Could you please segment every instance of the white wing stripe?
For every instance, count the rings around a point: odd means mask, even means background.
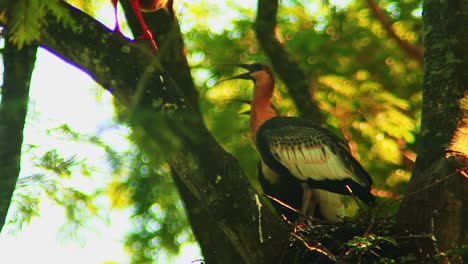
[[[270,150],[275,158],[293,174],[297,178],[301,180],[306,180],[310,178],[314,180],[323,180],[327,179],[332,180],[339,180],[347,178],[354,178],[352,172],[345,167],[339,156],[335,155],[327,146],[317,147],[306,147],[302,145],[295,148],[291,148],[280,146],[272,147]]]

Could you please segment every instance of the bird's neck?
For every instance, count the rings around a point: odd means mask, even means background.
[[[255,140],[255,136],[258,130],[263,123],[268,120],[274,117],[278,116],[277,112],[271,105],[271,100],[273,92],[273,86],[274,86],[273,82],[263,84],[264,85],[269,85],[268,89],[265,89],[265,86],[261,86],[257,87],[258,83],[254,89],[254,93],[250,115],[251,116],[250,123],[250,131],[252,140]],[[262,87],[262,90],[257,88]]]

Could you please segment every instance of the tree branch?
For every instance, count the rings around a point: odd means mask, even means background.
[[[37,45],[25,45],[19,51],[9,40],[8,35],[5,42],[4,59],[4,83],[1,91],[0,118],[0,233],[5,223],[7,214],[19,174],[20,170],[20,164],[21,150],[23,139],[23,131],[27,110],[29,94],[29,86],[36,57]]]
[[[279,244],[284,244],[288,237],[277,216],[264,205],[261,210],[263,242],[258,227],[259,215],[255,197],[255,192],[234,158],[220,147],[208,131],[199,117],[184,97],[177,85],[163,69],[151,51],[143,48],[106,30],[104,26],[79,10],[63,3],[69,11],[72,18],[79,27],[69,30],[51,19],[41,33],[40,45],[87,72],[92,78],[110,92],[124,105],[131,109],[127,115],[128,121],[134,131],[140,130],[149,145],[155,142],[159,149],[148,155],[164,155],[181,180],[199,204],[211,214],[217,225],[211,227],[224,233],[231,246],[242,259],[230,260],[224,259],[223,263],[248,263],[273,262],[280,253],[277,249]]]
[[[195,237],[200,245],[204,258],[202,263],[223,263],[225,259],[240,260],[241,256],[236,251],[231,249],[231,244],[230,242],[223,232],[219,232],[211,227],[217,224],[210,212],[206,210],[187,188],[178,175],[173,170],[172,174],[174,182],[178,189],[184,203]]]
[[[314,120],[319,123],[323,123],[323,117],[317,104],[313,98],[313,95],[309,86],[309,79],[306,75],[300,68],[298,64],[287,52],[283,44],[281,44],[275,35],[275,29],[277,25],[276,19],[278,7],[278,0],[258,0],[257,17],[254,26],[258,41],[269,58],[275,71],[287,86],[289,93],[295,104],[301,116]]]
[[[178,86],[182,88],[184,95],[199,115],[198,100],[198,94],[193,81],[187,59],[185,55],[185,49],[178,22],[173,13],[163,9],[157,12],[143,13],[146,22],[156,40],[159,47],[159,57],[163,66]],[[204,259],[207,263],[222,263],[226,259],[230,259],[237,260],[241,259],[237,252],[231,248],[230,244],[224,232],[219,229],[212,228],[216,223],[211,214],[194,196],[173,169],[171,174],[180,196],[184,202],[186,211],[188,216],[192,231],[200,246],[203,253]],[[132,10],[130,1],[121,1],[120,3],[125,11],[126,17],[134,36],[141,35],[141,27]]]
[[[380,7],[376,1],[377,0],[367,0],[367,4],[373,15],[382,25],[386,31],[388,36],[392,39],[395,40],[399,47],[411,58],[419,62],[421,66],[424,64],[423,51],[422,49],[412,44],[398,36],[393,28],[392,24],[384,12]]]
[[[189,65],[186,56],[186,52],[183,39],[177,19],[171,7],[168,6],[169,10],[161,9],[156,12],[142,13],[145,20],[159,46],[159,59],[163,67],[182,90],[184,95],[195,109],[198,109],[198,92],[192,79]],[[120,1],[125,12],[125,16],[134,36],[141,36],[141,27],[131,7],[131,1]]]

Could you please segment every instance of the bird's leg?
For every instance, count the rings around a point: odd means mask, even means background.
[[[111,0],[114,8],[114,15],[115,21],[114,32],[116,32],[121,35],[123,35],[118,21],[117,8],[117,6],[118,0]]]
[[[303,189],[303,199],[302,203],[301,212],[303,215],[307,215],[307,211],[309,207],[310,203],[313,193],[313,189],[312,189],[309,187],[307,182],[302,182],[301,185]]]
[[[308,217],[308,211],[312,197],[313,193],[313,189],[310,188],[307,182],[302,182],[301,185],[303,189],[303,197],[301,209],[301,214],[298,219],[297,223],[299,226],[303,226],[304,224],[304,219],[307,215]]]
[[[136,38],[137,39],[146,39],[150,41],[151,46],[156,53],[158,50],[157,46],[152,35],[152,34],[148,28],[142,16],[140,8],[140,4],[139,0],[132,0],[132,8],[141,26],[143,33],[142,35]]]

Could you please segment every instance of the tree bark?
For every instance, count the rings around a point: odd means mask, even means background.
[[[1,92],[0,117],[0,233],[5,223],[7,214],[19,174],[20,170],[20,165],[21,149],[23,138],[23,130],[27,111],[29,91],[29,86],[36,57],[37,45],[24,45],[22,49],[18,49],[9,41],[8,35],[6,38],[3,60],[4,60],[4,83]]]
[[[201,116],[198,106],[198,94],[191,76],[190,69],[185,53],[185,49],[183,39],[177,19],[172,12],[168,12],[163,9],[157,12],[144,13],[144,18],[159,46],[158,56],[164,68],[179,87],[183,88],[184,96],[188,101],[197,114]],[[209,211],[197,200],[177,174],[172,168],[172,179],[178,190],[180,196],[184,203],[193,234],[200,245],[205,262],[210,263],[222,263],[227,259],[238,260],[242,258],[236,251],[231,249],[230,243],[222,230],[212,228],[216,223]],[[129,1],[123,1],[121,3],[134,36],[138,36],[142,33],[139,23],[135,17]]]
[[[164,69],[166,70],[179,87],[183,88],[184,96],[188,101],[197,114],[201,116],[198,104],[198,94],[193,81],[187,59],[182,35],[177,19],[172,12],[168,12],[163,9],[157,12],[147,13],[143,13],[145,21],[152,32],[153,35],[159,48],[158,56]],[[205,207],[201,206],[200,202],[191,192],[173,169],[171,174],[174,183],[184,204],[190,223],[192,231],[201,248],[204,258],[203,260],[208,263],[221,263],[226,259],[239,260],[241,257],[238,252],[230,249],[230,243],[225,234],[218,229],[211,228],[217,224],[210,213]],[[142,33],[139,23],[134,14],[129,1],[123,1],[121,4],[125,12],[126,17],[134,36],[138,36]]]
[[[230,248],[231,243],[228,239],[222,232],[218,232],[211,227],[216,225],[216,221],[212,216],[210,212],[197,201],[196,197],[194,197],[190,191],[180,179],[180,178],[173,170],[173,179],[184,202],[187,213],[194,235],[200,246],[204,257],[204,262],[209,263],[223,263],[226,259],[231,260],[238,260],[242,259],[238,252]]]
[[[158,57],[163,67],[182,90],[185,96],[193,107],[198,111],[198,93],[196,89],[191,75],[190,68],[188,63],[183,39],[177,18],[171,10],[161,9],[156,12],[142,13],[146,22],[152,33],[159,47]],[[126,17],[134,36],[138,36],[142,33],[140,25],[134,14],[130,1],[122,1],[121,4],[125,12]]]
[[[267,206],[257,207],[257,195],[235,159],[220,147],[205,127],[202,121],[169,74],[161,66],[157,57],[152,55],[150,51],[106,30],[101,24],[82,12],[62,2],[70,12],[71,17],[79,27],[65,28],[51,19],[47,27],[42,30],[40,45],[87,72],[92,78],[115,96],[123,105],[128,107],[126,117],[132,129],[144,137],[148,145],[156,143],[157,147],[149,156],[163,154],[191,195],[191,204],[205,208],[216,224],[210,227],[217,232],[222,232],[229,243],[229,250],[235,251],[234,255],[238,255],[242,259],[223,259],[223,263],[273,263],[280,253],[277,249],[286,242],[288,237],[277,216]]]
[[[412,177],[409,184],[407,196],[403,201],[398,215],[400,223],[414,231],[435,235],[436,241],[427,240],[420,245],[424,254],[431,254],[468,243],[468,199],[468,188],[466,172],[468,168],[468,87],[468,4],[466,0],[447,1],[425,0],[423,17],[425,29],[425,74],[423,88],[423,105],[418,155]]]

